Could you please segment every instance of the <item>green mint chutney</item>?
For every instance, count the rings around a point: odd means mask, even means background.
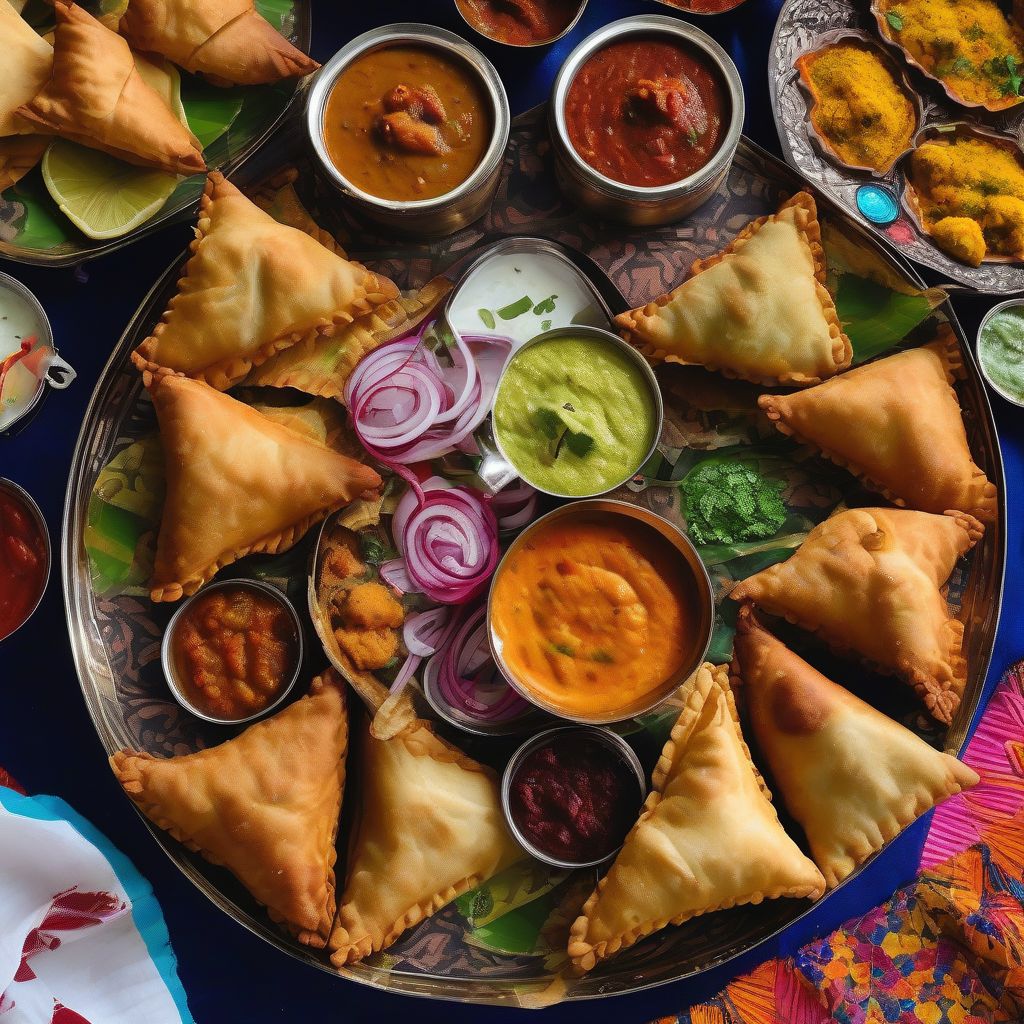
[[[649,382],[635,362],[614,341],[582,334],[558,336],[529,345],[513,356],[501,377],[493,410],[493,429],[504,454],[528,483],[555,494],[572,497],[602,493],[617,486],[642,466],[655,439],[657,412]]]
[[[985,374],[996,388],[1002,391],[1014,401],[1024,403],[1024,305],[1015,305],[997,312],[984,323],[978,342],[978,357]]]

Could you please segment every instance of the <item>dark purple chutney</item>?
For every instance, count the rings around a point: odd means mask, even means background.
[[[525,756],[511,780],[509,798],[510,813],[516,825],[529,844],[553,859],[574,864],[585,864],[607,858],[620,846],[639,813],[641,792],[636,773],[620,752],[584,730],[557,734]]]

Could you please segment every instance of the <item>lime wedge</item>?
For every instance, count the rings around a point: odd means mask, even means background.
[[[144,57],[140,54],[133,53],[134,62],[139,73],[143,80],[160,95],[170,109],[184,126],[189,127],[181,97],[181,78],[178,69],[167,60],[155,55]]]
[[[54,139],[42,159],[42,176],[48,192],[64,214],[88,237],[99,240],[115,238],[128,233],[147,221],[161,209],[176,187],[179,179],[174,175],[133,166],[103,152],[80,146],[63,139]]]

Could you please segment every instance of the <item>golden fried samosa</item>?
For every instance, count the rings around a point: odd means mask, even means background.
[[[305,945],[324,947],[335,912],[335,841],[344,788],[348,731],[344,681],[331,669],[312,682],[308,695],[269,718],[252,725],[234,739],[196,753],[164,759],[123,749],[110,758],[112,769],[128,795],[151,821],[212,863],[228,868],[267,910],[270,917]]]
[[[738,618],[733,673],[741,684],[754,736],[787,809],[805,830],[814,859],[832,889],[911,822],[943,800],[978,783],[978,774],[954,757],[934,749],[916,735],[821,674],[762,627],[748,606],[743,607]]]
[[[36,131],[50,132],[110,154],[129,163],[185,175],[206,170],[199,141],[184,127],[162,98],[140,75],[127,42],[118,34],[105,27],[81,7],[66,0],[54,0],[57,22],[51,75],[41,91],[17,109],[17,115],[30,123]]]
[[[275,553],[290,549],[310,527],[363,492],[380,486],[381,479],[374,470],[261,414],[250,407],[196,380],[170,375],[155,379],[147,373],[145,379],[156,410],[164,454],[167,490],[157,544],[151,591],[152,601],[172,601],[193,593],[222,567],[250,553]]]
[[[202,74],[217,85],[250,85],[276,82],[284,78],[299,77],[315,71],[320,65],[294,46],[269,24],[255,9],[253,0],[131,0],[118,29],[137,50],[161,54],[188,71]]]

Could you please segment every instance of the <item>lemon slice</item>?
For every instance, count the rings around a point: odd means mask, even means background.
[[[175,175],[135,167],[103,152],[91,149],[57,138],[51,143],[42,159],[42,174],[47,190],[69,220],[87,236],[97,240],[116,238],[128,233],[147,221],[160,210],[176,187],[178,179]]]

